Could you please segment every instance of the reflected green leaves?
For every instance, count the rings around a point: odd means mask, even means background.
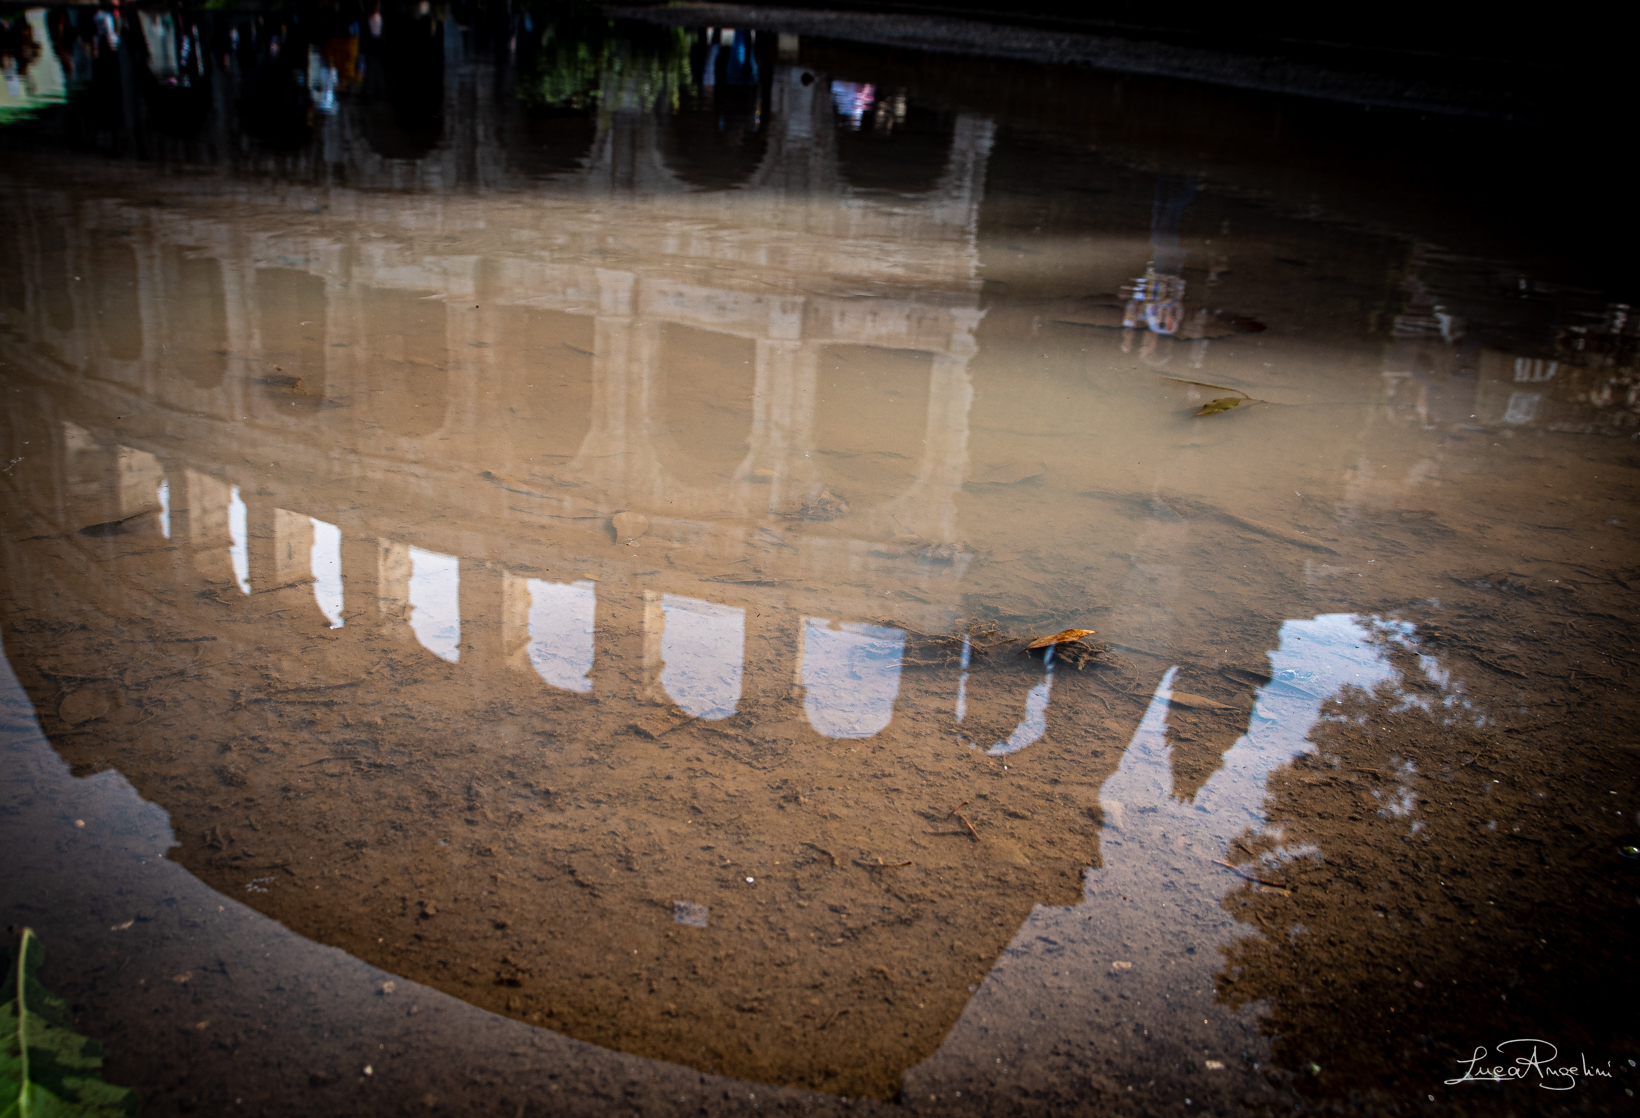
[[[531,107],[579,110],[619,102],[632,107],[651,108],[663,94],[674,107],[680,89],[691,81],[688,32],[681,28],[622,28],[618,34],[612,20],[571,16],[541,26],[536,49],[520,51],[518,97]]]
[[[44,949],[31,929],[24,929],[5,989],[12,996],[0,1009],[0,1118],[111,1118],[136,1115],[140,1108],[136,1091],[107,1084],[99,1075],[104,1050],[98,1042],[77,1034],[71,1030],[66,1000],[45,990],[36,977]]]

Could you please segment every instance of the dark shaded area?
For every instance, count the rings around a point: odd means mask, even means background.
[[[878,95],[857,130],[838,129],[846,181],[859,187],[919,193],[938,180],[937,151],[955,113],[978,113],[1037,146],[1098,151],[1101,159],[1259,198],[1279,197],[1297,182],[1329,197],[1331,211],[1371,226],[1392,227],[1473,255],[1536,259],[1548,283],[1574,273],[1632,302],[1635,230],[1611,125],[1625,110],[1629,94],[1586,85],[1617,73],[1592,40],[1576,66],[1564,67],[1569,32],[1549,26],[1534,56],[1523,32],[1508,32],[1524,54],[1422,54],[1422,35],[1459,45],[1437,16],[1400,27],[1397,51],[1360,57],[1421,60],[1448,78],[1484,61],[1496,71],[1465,104],[1476,113],[1494,96],[1563,98],[1520,113],[1499,100],[1493,115],[1447,115],[1424,103],[1440,91],[1427,82],[1399,109],[1326,81],[1287,97],[1213,76],[1195,54],[1190,82],[1159,76],[1166,67],[1124,71],[1121,58],[1047,65],[1055,32],[1031,24],[1032,12],[992,13],[946,54],[903,49],[938,23],[899,17],[904,46],[859,13],[816,24],[812,10],[735,8],[642,9],[653,22],[610,19],[608,11],[583,5],[431,8],[392,2],[376,7],[176,10],[163,40],[145,17],[81,8],[51,10],[47,21],[69,99],[0,130],[0,152],[94,151],[279,179],[395,189],[535,189],[607,159],[617,182],[647,181],[636,160],[644,128],[656,126],[664,169],[695,189],[726,189],[750,182],[782,120],[770,91],[782,66],[808,73],[822,95],[834,78],[873,85]],[[1255,77],[1305,41],[1302,20],[1262,46],[1274,54],[1234,54],[1259,36],[1227,16],[1197,27],[1189,10],[1167,18],[1200,39],[1188,49],[1231,59]],[[988,173],[1028,179],[1042,168],[992,159]],[[1396,62],[1372,79],[1386,90],[1410,91]],[[796,55],[779,57],[776,39],[790,27],[798,31]],[[1128,26],[1121,18],[1093,13],[1078,18]],[[1576,159],[1584,174],[1561,173],[1564,159]],[[1361,35],[1394,37],[1376,22]],[[1477,34],[1504,34],[1497,19]],[[712,18],[744,20],[726,30]]]
[[[845,119],[839,119],[838,147],[842,171],[849,184],[861,189],[891,191],[910,194],[925,193],[934,189],[947,166],[955,115],[911,100],[902,94],[879,101],[874,114],[855,128]]]
[[[1155,74],[1183,64],[1233,84],[1298,79],[1292,93],[1349,100],[1400,95],[1431,94],[1430,109],[1468,112],[1541,115],[1583,114],[1606,120],[1617,119],[1634,100],[1623,78],[1624,43],[1632,41],[1636,21],[1633,12],[1603,13],[1603,19],[1562,17],[1508,18],[1455,3],[1429,5],[1404,2],[1361,7],[1316,5],[1251,10],[1201,1],[1163,5],[1123,2],[1079,3],[1074,0],[1036,0],[1018,6],[991,0],[894,0],[883,4],[849,0],[793,0],[776,4],[697,5],[664,18],[745,23],[724,14],[737,10],[794,27],[807,20],[804,32],[868,42],[894,40],[896,45],[1028,57],[1034,47],[1043,61],[1066,61],[1081,53],[1084,61]],[[629,11],[661,5],[623,4]],[[821,30],[817,21],[831,21],[834,30]]]

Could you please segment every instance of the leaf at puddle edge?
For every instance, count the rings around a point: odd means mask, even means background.
[[[1203,406],[1195,415],[1202,416],[1216,414],[1229,411],[1241,404],[1247,402],[1246,398],[1230,397],[1225,397],[1212,400]]]
[[[37,970],[43,958],[43,948],[31,928],[24,928],[5,988],[11,998],[0,1006],[0,1118],[129,1118],[140,1113],[137,1091],[104,1082],[97,1069],[102,1065],[104,1050],[99,1042],[76,1034],[70,1026],[66,999],[49,993],[37,980]]]

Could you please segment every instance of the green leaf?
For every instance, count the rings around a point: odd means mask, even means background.
[[[12,997],[0,1007],[0,1118],[125,1118],[139,1113],[137,1092],[105,1083],[99,1073],[105,1051],[98,1042],[73,1032],[65,999],[49,993],[36,979],[44,951],[32,930],[25,927],[4,991]]]
[[[1228,411],[1247,401],[1243,398],[1233,397],[1225,397],[1211,400],[1200,409],[1195,415],[1200,416],[1216,414]]]

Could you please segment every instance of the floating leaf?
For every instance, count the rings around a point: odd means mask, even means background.
[[[1199,416],[1210,415],[1228,411],[1245,402],[1245,398],[1232,397],[1216,398],[1208,402],[1195,414]]]
[[[65,999],[48,993],[35,977],[44,952],[32,929],[24,929],[6,988],[13,997],[0,1007],[0,1118],[122,1118],[139,1114],[139,1101],[136,1091],[107,1084],[98,1073],[105,1052],[98,1042],[72,1032]]]
[[[1071,628],[1064,630],[1051,636],[1044,637],[1034,640],[1026,646],[1026,651],[1077,641],[1084,637],[1094,634],[1096,630]]]

